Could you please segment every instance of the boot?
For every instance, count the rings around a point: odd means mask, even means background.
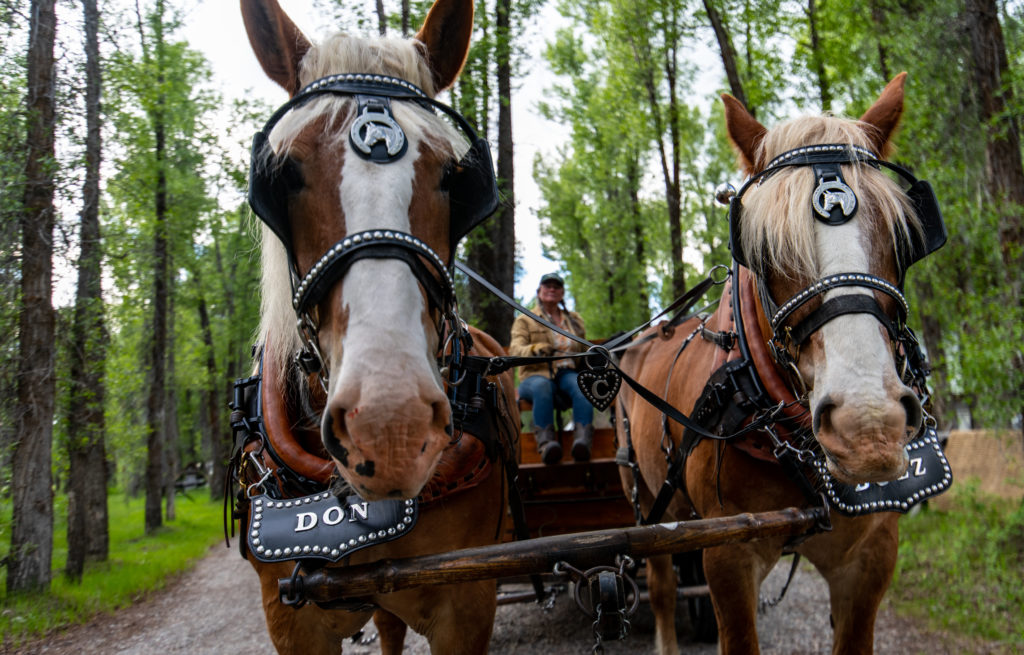
[[[575,434],[571,451],[574,460],[578,462],[590,461],[593,436],[593,424],[579,425],[575,425]]]
[[[535,429],[535,436],[538,452],[541,456],[542,461],[547,465],[552,465],[557,463],[561,460],[562,454],[562,448],[552,426]]]

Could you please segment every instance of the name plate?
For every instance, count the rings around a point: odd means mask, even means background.
[[[953,483],[950,466],[941,448],[936,431],[928,427],[923,435],[906,446],[910,462],[908,469],[899,479],[890,482],[849,485],[834,479],[827,469],[824,460],[818,459],[814,463],[823,483],[824,489],[831,505],[843,514],[851,516],[887,511],[905,513],[922,501],[945,491]]]
[[[269,562],[296,559],[320,559],[335,562],[355,551],[377,544],[394,540],[410,531],[418,519],[418,504],[416,500],[390,500],[367,502],[355,494],[342,499],[326,492],[310,496],[280,501],[263,495],[251,498],[250,522],[247,537],[250,552],[260,561]]]

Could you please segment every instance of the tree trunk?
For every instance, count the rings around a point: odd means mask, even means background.
[[[736,54],[730,35],[718,10],[715,6],[713,0],[704,0],[704,7],[716,37],[719,47],[723,64],[730,87],[730,93],[745,106],[752,116],[756,116],[756,108],[749,105],[747,101],[739,73]]]
[[[148,534],[162,525],[161,504],[164,479],[164,450],[166,417],[166,376],[168,281],[167,195],[165,102],[162,93],[152,118],[154,127],[157,174],[156,178],[153,256],[153,293],[152,334],[149,351],[149,367],[150,376],[147,403],[147,449],[145,519],[145,529]],[[157,84],[163,85],[162,11],[163,5],[159,2],[157,10],[160,14],[155,24],[157,32],[153,36],[157,54]]]
[[[376,0],[376,11],[378,18],[378,29],[380,36],[386,36],[387,30],[387,19],[383,3],[383,0]]]
[[[666,36],[666,45],[664,69],[668,88],[668,125],[671,149],[671,180],[666,180],[666,187],[668,194],[670,239],[673,260],[672,264],[673,296],[678,297],[686,292],[685,268],[683,260],[683,243],[680,168],[679,101],[677,94],[678,53],[676,47],[678,40],[677,16],[673,8],[670,32]]]
[[[224,432],[222,423],[221,406],[223,401],[220,397],[221,387],[216,365],[215,348],[208,310],[200,279],[197,273],[195,280],[198,290],[198,312],[200,320],[200,327],[206,351],[205,361],[207,372],[206,388],[203,392],[201,420],[203,424],[202,430],[211,458],[215,463],[215,473],[209,484],[212,497],[221,497],[222,485],[216,483],[222,479],[216,475],[216,462],[219,456],[218,439]]]
[[[830,112],[832,99],[824,62],[825,58],[821,50],[821,45],[817,27],[817,13],[816,0],[807,0],[807,15],[810,35],[811,57],[815,75],[818,81],[819,96],[823,112]]]
[[[180,469],[179,452],[180,437],[178,429],[176,370],[175,343],[175,311],[173,278],[168,277],[168,330],[167,347],[165,351],[166,363],[166,387],[164,436],[164,477],[165,515],[167,522],[176,520],[175,491],[175,482]]]
[[[922,327],[921,340],[927,354],[928,363],[932,368],[932,374],[929,379],[929,384],[932,388],[931,405],[931,412],[938,422],[940,429],[951,424],[955,425],[954,405],[951,401],[949,387],[946,383],[947,375],[945,360],[941,346],[942,328],[941,322],[932,312],[919,312]],[[918,302],[921,307],[936,307],[936,300],[934,290],[930,280],[917,278],[914,285]]]
[[[638,154],[634,154],[630,159],[626,174],[629,191],[629,201],[631,221],[633,225],[634,250],[633,255],[636,262],[640,263],[643,270],[636,281],[635,293],[639,299],[639,306],[648,307],[649,303],[644,274],[647,264],[647,258],[642,216],[642,206],[639,194],[642,178],[642,174]]]
[[[68,543],[67,577],[80,581],[86,560],[106,561],[109,551],[104,409],[105,388],[104,375],[106,333],[101,288],[101,260],[99,213],[101,142],[100,102],[101,80],[98,43],[99,18],[96,0],[83,0],[86,45],[86,169],[81,220],[78,282],[72,333],[70,399],[68,413],[68,441],[69,475],[67,539]]]
[[[56,27],[55,0],[33,0],[30,9],[30,34],[27,63],[27,121],[25,189],[19,222],[22,235],[22,259],[20,333],[16,415],[16,442],[13,456],[11,545],[8,559],[7,592],[17,592],[48,589],[51,581],[51,559],[53,544],[53,500],[51,488],[51,450],[55,387],[54,372],[54,312],[52,306],[52,266],[55,187],[53,177],[55,120],[54,51]]]
[[[893,77],[890,71],[888,50],[883,41],[884,35],[888,34],[888,32],[885,9],[879,4],[879,0],[870,0],[869,4],[873,23],[875,28],[875,33],[878,40],[877,46],[878,52],[880,72],[883,80],[889,80]]]
[[[402,34],[403,38],[410,36],[410,0],[402,0],[401,5],[401,20]]]

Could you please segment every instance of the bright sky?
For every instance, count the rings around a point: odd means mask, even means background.
[[[545,40],[553,35],[552,26],[557,24],[559,17],[550,7],[535,23],[544,27],[533,30],[529,45],[531,63],[523,69],[529,71],[525,78],[519,80],[512,99],[517,203],[516,210],[516,232],[525,275],[516,287],[516,296],[530,299],[541,275],[558,268],[557,264],[546,259],[541,254],[539,223],[535,214],[540,202],[539,190],[532,177],[532,162],[537,151],[551,157],[560,142],[564,141],[563,127],[540,118],[536,105],[543,92],[553,81],[553,77],[540,56]],[[214,82],[229,97],[256,96],[276,107],[288,99],[285,92],[265,76],[250,48],[242,21],[238,2],[226,0],[199,0],[187,16],[186,37],[193,47],[203,52],[211,63],[215,78]],[[312,0],[280,0],[281,5],[301,30],[312,40],[319,40],[339,27],[323,24],[314,11]],[[540,29],[547,29],[550,34],[540,35]]]

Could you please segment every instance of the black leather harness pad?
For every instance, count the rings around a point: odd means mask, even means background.
[[[410,531],[414,526],[418,517],[418,502],[414,500],[389,500],[368,502],[355,495],[340,499],[327,492],[315,495],[279,501],[263,494],[252,498],[250,520],[247,538],[250,551],[258,560],[266,562],[301,559],[321,559],[334,562],[362,548],[394,540]]]
[[[923,435],[906,446],[910,461],[907,472],[899,479],[886,483],[866,483],[855,486],[836,481],[827,470],[823,459],[816,459],[814,464],[822,480],[830,505],[843,514],[853,516],[885,511],[905,513],[918,503],[948,489],[952,482],[951,468],[941,448],[936,432],[933,428],[927,428]]]

